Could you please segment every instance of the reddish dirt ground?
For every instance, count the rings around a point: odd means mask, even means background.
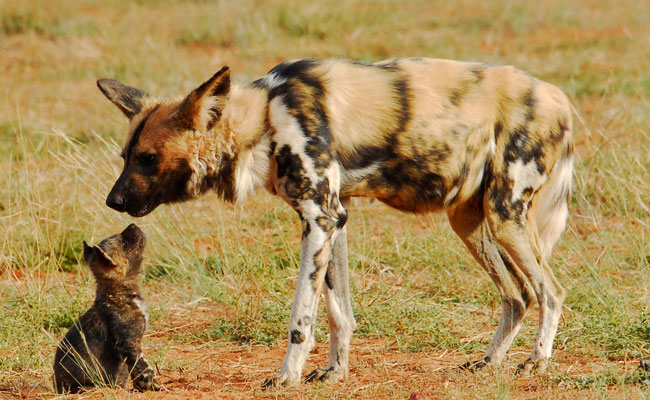
[[[202,299],[170,308],[166,316],[155,321],[143,342],[145,355],[164,349],[164,359],[156,365],[164,391],[141,393],[119,389],[98,389],[69,398],[88,399],[114,398],[145,399],[236,399],[315,398],[408,399],[412,400],[458,398],[497,397],[500,393],[512,397],[526,399],[549,398],[580,398],[587,393],[557,380],[558,376],[588,376],[599,373],[605,368],[614,368],[627,375],[633,373],[638,360],[620,361],[604,367],[601,359],[571,356],[559,348],[549,372],[539,375],[515,377],[514,372],[516,363],[527,357],[527,349],[513,347],[503,367],[471,373],[459,370],[457,366],[471,359],[481,358],[481,353],[468,355],[453,351],[432,351],[410,352],[400,351],[397,340],[386,338],[353,338],[352,343],[350,373],[349,379],[337,385],[303,384],[294,388],[260,389],[264,379],[274,376],[281,364],[287,342],[273,348],[261,345],[238,345],[221,340],[174,340],[173,336],[197,334],[210,328],[215,318],[227,318],[229,311],[220,305]],[[0,398],[43,399],[53,395],[49,386],[51,370],[29,371],[10,378],[7,384],[0,384]],[[329,343],[319,343],[306,365],[305,373],[327,364]],[[619,386],[610,386],[615,397],[630,397]],[[165,300],[159,295],[154,295],[150,304]],[[169,368],[159,368],[160,364],[174,366]]]

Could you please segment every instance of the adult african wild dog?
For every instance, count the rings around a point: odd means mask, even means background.
[[[493,280],[503,300],[501,320],[484,358],[466,365],[470,369],[501,362],[534,299],[540,305],[539,328],[531,354],[519,368],[527,370],[544,368],[551,354],[565,293],[546,261],[565,226],[572,175],[572,122],[568,100],[559,89],[512,68],[475,63],[416,58],[391,60],[372,64],[338,60],[300,60],[281,63],[260,79],[243,86],[231,84],[229,68],[225,67],[183,99],[161,102],[138,90],[111,80],[98,80],[99,89],[132,121],[123,154],[124,169],[107,198],[107,206],[142,217],[162,203],[186,201],[214,189],[228,202],[242,201],[253,188],[261,186],[283,198],[301,217],[303,229],[302,259],[290,321],[288,350],[278,375],[264,383],[270,385],[298,383],[308,354],[314,345],[314,326],[319,295],[325,287],[330,334],[330,364],[307,375],[307,380],[335,381],[347,376],[350,337],[356,326],[349,297],[346,232],[347,204],[351,196],[373,197],[397,209],[411,212],[446,211],[452,227]]]

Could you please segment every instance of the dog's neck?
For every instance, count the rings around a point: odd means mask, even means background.
[[[134,296],[140,297],[139,277],[121,280],[104,277],[96,277],[96,302],[104,302],[108,300],[115,303],[122,303],[128,301],[128,299]]]
[[[196,131],[198,147],[197,146],[193,177],[188,187],[190,197],[195,197],[209,190],[214,190],[225,200],[231,202],[242,202],[256,187],[267,184],[269,171],[269,153],[270,139],[267,119],[268,103],[266,91],[254,88],[233,85],[221,117],[211,130],[205,133]]]

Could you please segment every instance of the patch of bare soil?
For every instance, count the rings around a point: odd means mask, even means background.
[[[459,370],[457,366],[469,360],[481,358],[480,352],[470,355],[452,351],[432,351],[410,352],[400,351],[397,340],[386,338],[353,338],[349,379],[336,385],[302,384],[297,387],[262,390],[261,386],[265,379],[274,376],[282,363],[287,341],[278,346],[241,345],[221,340],[206,339],[199,334],[212,326],[216,318],[227,318],[231,310],[202,298],[186,303],[173,299],[165,316],[156,320],[144,340],[144,353],[150,360],[155,352],[160,360],[156,365],[164,391],[142,393],[120,389],[97,389],[69,398],[86,399],[119,398],[140,399],[226,399],[321,398],[398,399],[428,399],[493,397],[501,393],[524,399],[551,398],[580,398],[591,393],[588,389],[571,386],[571,379],[557,377],[592,376],[607,368],[615,368],[623,374],[634,370],[638,361],[602,363],[602,359],[566,354],[560,345],[549,373],[530,376],[514,376],[515,364],[527,357],[527,350],[515,348],[509,354],[510,358],[499,368],[490,368],[474,373]],[[0,380],[0,398],[40,399],[53,397],[51,386],[51,370],[14,372]],[[308,362],[304,372],[328,365],[328,343],[319,343]],[[171,299],[161,294],[153,294],[149,302],[151,306]],[[610,390],[625,396],[625,387],[604,385],[603,390]]]

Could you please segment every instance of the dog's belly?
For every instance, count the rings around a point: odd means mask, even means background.
[[[478,128],[469,129],[462,135],[423,135],[418,132],[407,131],[391,144],[372,147],[360,147],[353,155],[349,153],[338,159],[341,170],[341,195],[375,198],[399,210],[411,212],[425,212],[441,210],[468,199],[480,189],[484,178],[487,161],[493,151],[490,145],[490,130]],[[467,146],[468,142],[478,144]]]
[[[369,165],[361,169],[342,169],[341,197],[366,197],[375,198],[396,209],[409,212],[425,212],[441,210],[459,200],[460,194],[475,191],[483,176],[483,167],[478,171],[469,171],[465,163],[450,165],[445,163],[437,164],[433,161],[420,159],[406,159],[378,163]],[[469,188],[470,184],[476,187]]]

